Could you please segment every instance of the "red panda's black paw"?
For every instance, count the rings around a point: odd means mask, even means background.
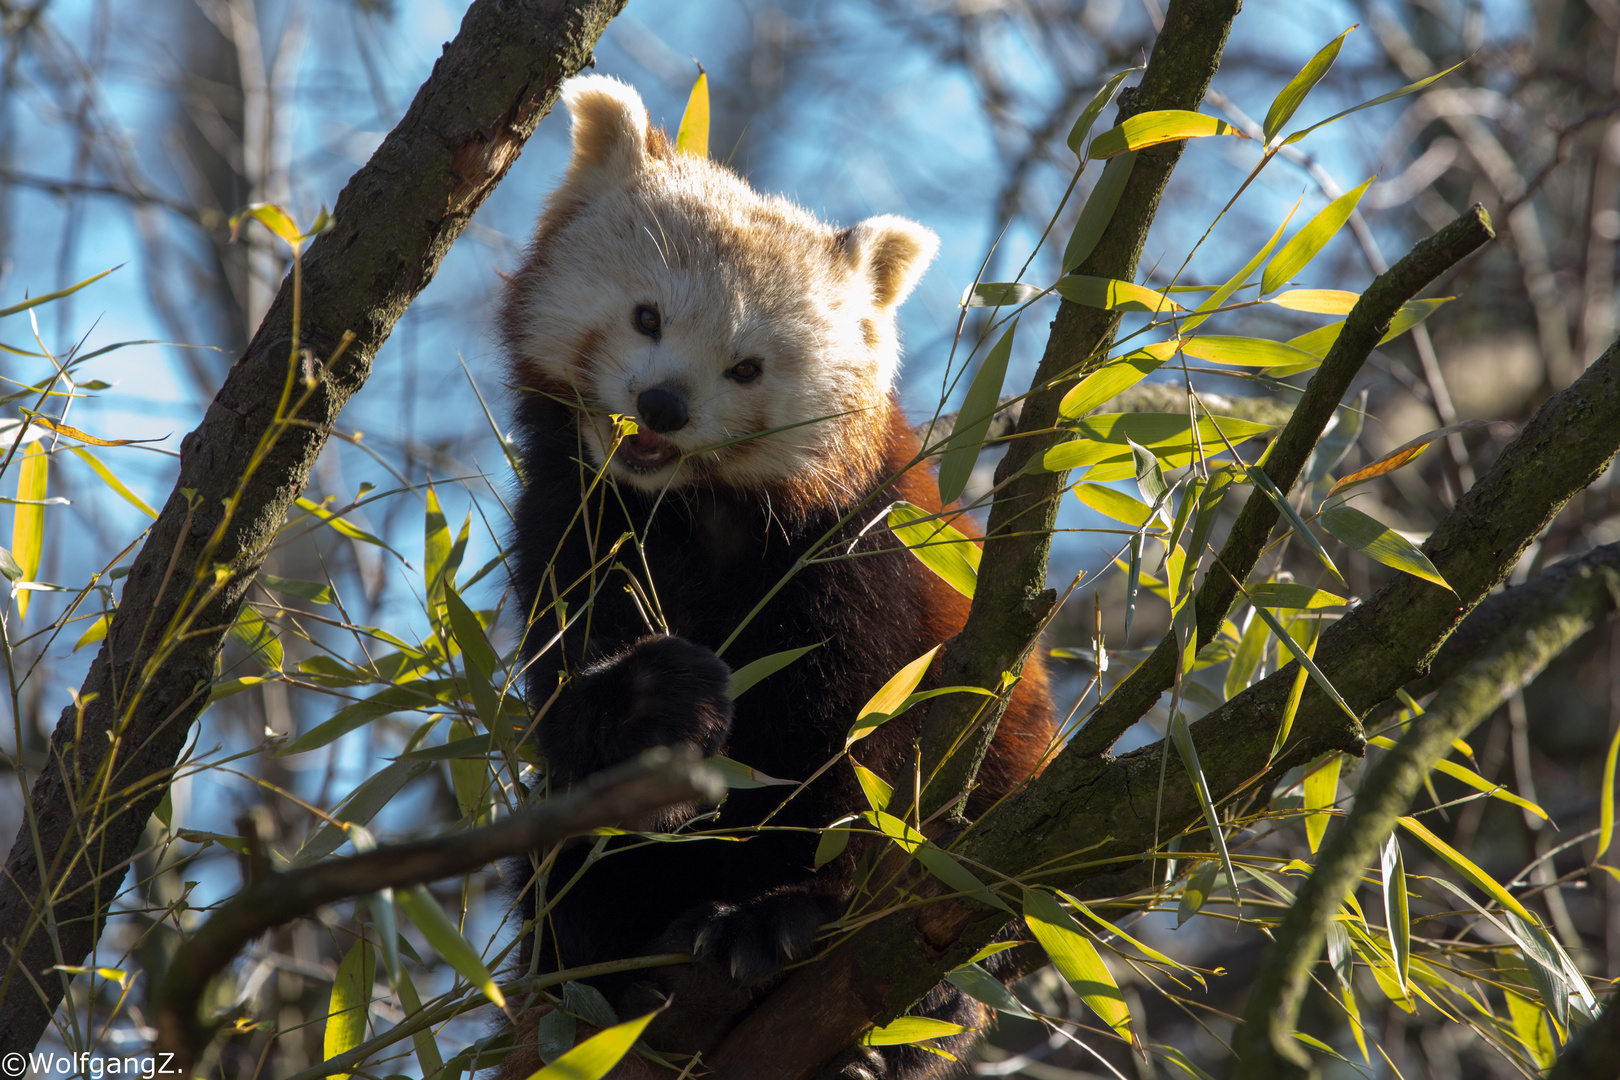
[[[786,964],[810,956],[819,927],[837,916],[836,905],[832,899],[795,889],[766,895],[741,905],[711,903],[686,916],[675,928],[676,935],[685,938],[691,951],[700,958],[720,965],[737,984],[747,987],[759,986],[779,974]]]
[[[623,711],[614,741],[623,749],[635,752],[654,746],[694,746],[707,757],[719,752],[729,736],[733,707],[728,692],[732,670],[709,648],[672,635],[642,638],[614,662],[614,674],[622,679]]]

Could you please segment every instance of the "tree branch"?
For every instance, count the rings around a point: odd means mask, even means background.
[[[1412,721],[1403,737],[1360,782],[1350,814],[1334,829],[1264,955],[1235,1040],[1236,1080],[1302,1080],[1310,1074],[1310,1057],[1294,1037],[1310,973],[1322,953],[1329,924],[1359,883],[1430,770],[1450,751],[1453,739],[1463,738],[1507,698],[1530,683],[1556,656],[1615,611],[1620,601],[1620,544],[1610,544],[1592,553],[1573,573],[1559,574],[1563,585],[1549,595],[1545,588],[1521,608],[1516,622],[1443,686],[1426,710]]]
[[[78,697],[84,708],[67,708],[53,736],[49,766],[39,775],[0,883],[0,943],[9,957],[0,991],[0,1053],[31,1050],[43,1032],[70,979],[52,965],[78,965],[92,948],[148,819],[163,795],[193,722],[206,703],[216,659],[256,572],[345,403],[365,382],[377,349],[554,102],[558,84],[588,63],[593,45],[624,0],[476,0],[400,123],[338,197],[330,230],[315,240],[304,258],[300,347],[313,357],[319,378],[293,418],[282,411],[283,394],[304,358],[294,354],[293,285],[290,278],[198,427],[183,441],[180,477],[127,579],[119,608]]]
[[[182,942],[171,962],[156,997],[157,1051],[174,1053],[179,1067],[186,1072],[211,1033],[196,1011],[209,982],[250,940],[265,931],[337,900],[389,888],[403,888],[477,870],[501,858],[542,850],[566,838],[595,828],[634,822],[663,807],[695,801],[713,805],[725,791],[718,772],[700,763],[695,753],[677,753],[661,747],[644,753],[639,759],[597,775],[567,793],[533,805],[494,824],[416,842],[388,845],[348,858],[321,861],[299,869],[252,878],[240,892],[214,910],[206,923]]]
[[[1356,302],[1342,329],[1283,430],[1266,455],[1263,471],[1286,496],[1358,371],[1385,334],[1396,312],[1429,284],[1493,237],[1489,215],[1477,204],[1443,229],[1415,246],[1405,257],[1374,281]],[[1208,573],[1196,599],[1199,648],[1214,638],[1239,593],[1233,575],[1242,580],[1253,569],[1280,514],[1266,493],[1255,486],[1229,534],[1217,561],[1231,573]],[[1119,683],[1079,731],[1064,753],[1087,756],[1103,753],[1152,706],[1174,680],[1179,650],[1173,628],[1151,655]]]

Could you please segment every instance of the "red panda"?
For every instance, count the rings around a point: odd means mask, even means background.
[[[575,78],[562,93],[573,120],[573,157],[499,306],[522,474],[510,550],[528,693],[553,790],[661,744],[724,754],[772,777],[801,781],[838,754],[860,706],[900,668],[961,630],[969,604],[872,522],[896,499],[939,511],[932,473],[916,464],[920,446],[893,392],[899,353],[895,313],[937,251],[937,237],[917,223],[882,215],[839,230],[783,199],[760,195],[727,168],[674,149],[630,87],[604,76]],[[729,1020],[778,981],[783,965],[812,954],[819,929],[840,916],[853,891],[860,844],[815,870],[816,830],[868,805],[847,757],[784,804],[785,786],[732,790],[713,818],[693,825],[690,807],[650,825],[723,837],[682,842],[586,841],[522,862],[522,911],[536,925],[522,952],[534,970],[555,971],[657,953],[693,952],[704,962],[591,979],[624,1020],[675,1000],[646,1033],[651,1046],[688,1053],[715,1046]],[[1029,776],[1049,749],[1053,727],[1044,669],[1037,658],[1025,667],[969,803],[978,811]],[[943,1075],[949,1060],[913,1049],[858,1047],[826,1067],[828,1077],[915,1079]],[[921,705],[859,742],[850,757],[895,785],[911,782]],[[973,1027],[955,1049],[968,1050],[987,1020],[982,1006],[944,984],[918,1010]],[[734,699],[727,695],[731,670],[766,655],[813,645],[814,649]],[[520,1079],[537,1068],[531,1011],[501,1076]],[[628,436],[614,415],[636,419]]]

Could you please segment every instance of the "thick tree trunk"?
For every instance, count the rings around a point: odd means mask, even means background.
[[[243,597],[345,403],[366,382],[374,356],[409,303],[431,280],[443,256],[554,103],[558,84],[591,62],[592,47],[625,0],[476,0],[401,122],[338,197],[331,229],[312,243],[304,259],[299,359],[294,359],[294,294],[290,277],[198,427],[183,441],[180,477],[126,582],[120,606],[80,693],[83,709],[67,708],[52,739],[51,764],[36,780],[25,819],[0,880],[0,940],[7,962],[0,986],[0,1053],[32,1049],[65,992],[69,978],[51,966],[80,964],[94,945],[148,819],[161,798],[193,722],[206,703],[217,657]],[[306,397],[302,377],[307,364],[317,377]]]

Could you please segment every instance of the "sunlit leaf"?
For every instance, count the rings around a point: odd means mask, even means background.
[[[0,309],[0,318],[19,313],[30,308],[55,301],[78,291],[120,268],[116,266],[108,270],[103,271],[64,289],[39,295],[12,306]]]
[[[1295,537],[1309,549],[1329,572],[1342,583],[1345,579],[1325,549],[1287,497],[1270,478],[1263,468],[1257,466],[1248,470],[1248,479],[1257,486],[1276,508],[1281,516],[1288,522]]]
[[[816,643],[805,647],[781,651],[757,659],[736,670],[732,674],[727,693],[734,700],[757,683],[794,662],[820,645]]]
[[[1284,284],[1311,262],[1344,225],[1375,177],[1370,177],[1359,186],[1331,202],[1300,229],[1277,253],[1263,270],[1261,293],[1271,293]]]
[[[1085,306],[1101,309],[1158,313],[1185,310],[1163,293],[1129,282],[1106,278],[1069,274],[1059,280],[1054,289],[1066,299]]]
[[[928,871],[951,889],[972,896],[985,903],[1011,912],[1004,901],[988,890],[981,880],[946,851],[930,843],[924,835],[899,818],[882,810],[874,809],[861,815],[904,851],[917,859]],[[868,798],[882,797],[887,785],[873,775],[879,783],[866,793]],[[868,781],[863,777],[863,787]]]
[[[34,581],[39,573],[43,550],[44,509],[43,502],[47,496],[49,459],[43,447],[37,442],[25,446],[18,468],[17,497],[18,503],[14,509],[11,553],[21,572],[21,580]],[[25,617],[30,602],[30,592],[15,592],[19,622]]]
[[[1309,673],[1302,665],[1296,673],[1286,700],[1271,753],[1272,760],[1284,749],[1291,734],[1292,725],[1297,714]],[[1310,633],[1303,645],[1307,656],[1313,656],[1320,626],[1320,620],[1310,620]]]
[[[1107,486],[1082,482],[1074,486],[1073,490],[1077,498],[1088,507],[1111,518],[1136,528],[1143,526],[1153,517],[1153,509],[1134,497]]]
[[[1237,878],[1232,866],[1219,816],[1201,766],[1185,714],[1178,709],[1172,709],[1168,726],[1169,741],[1174,744],[1202,810],[1210,835],[1212,844],[1227,877],[1234,907],[1241,911],[1241,901],[1238,891]]]
[[[875,811],[883,811],[887,809],[892,797],[892,786],[875,773],[858,763],[852,763],[860,786],[871,809]]]
[[[897,502],[890,507],[887,517],[888,526],[914,556],[944,581],[961,594],[971,598],[975,591],[981,550],[978,544],[937,516],[932,515],[908,502]]]
[[[1299,200],[1294,205],[1264,246],[1236,273],[1199,305],[1195,314],[1181,322],[1181,331],[1188,334],[1209,317],[1212,312],[1220,307],[1241,287],[1248,282],[1256,270],[1267,258],[1278,243],[1293,215],[1298,210]]]
[[[1338,784],[1342,763],[1342,754],[1332,753],[1323,764],[1306,776],[1303,783],[1304,807],[1307,811],[1314,811],[1305,818],[1306,833],[1310,848],[1313,853],[1318,851],[1332,815],[1324,812],[1336,802]]]
[[[427,593],[426,602],[430,618],[437,624],[439,617],[438,610],[444,603],[445,565],[452,548],[451,534],[434,488],[430,483],[425,494],[424,537],[424,581]]]
[[[1059,972],[1088,1006],[1119,1035],[1133,1045],[1138,1041],[1131,1028],[1129,1011],[1116,983],[1087,934],[1051,894],[1039,889],[1026,889],[1023,895],[1023,913],[1028,926]]]
[[[342,958],[333,981],[324,1031],[323,1048],[324,1058],[330,1059],[354,1049],[364,1039],[375,977],[375,956],[371,943],[363,938],[356,941]],[[334,1080],[347,1080],[350,1073],[332,1073]]]
[[[52,433],[79,441],[91,445],[105,447],[116,447],[162,441],[169,436],[165,436],[155,439],[130,439],[108,440],[93,436],[77,428],[64,424],[45,416],[29,413],[28,418],[30,423],[44,428]]]
[[[1318,517],[1322,526],[1336,538],[1375,561],[1418,577],[1450,590],[1450,586],[1423,552],[1404,537],[1359,510],[1341,505],[1326,510]]]
[[[1336,481],[1328,492],[1330,496],[1350,487],[1388,474],[1417,459],[1431,443],[1462,431],[1491,425],[1491,421],[1475,419],[1462,422],[1418,436],[1366,466]]]
[[[532,1075],[528,1080],[601,1080],[627,1055],[657,1012],[652,1012],[640,1017],[605,1029],[583,1041],[553,1062]]]
[[[1136,159],[1135,152],[1121,154],[1107,162],[1081,210],[1062,257],[1062,266],[1065,273],[1075,270],[1090,256],[1106,227],[1112,220]]]
[[[1268,111],[1263,127],[1263,139],[1268,144],[1288,122],[1313,88],[1326,74],[1336,59],[1345,38],[1356,27],[1352,26],[1315,54],[1283,89],[1277,96]]]
[[[976,964],[970,963],[952,970],[946,977],[947,981],[980,1002],[996,1010],[1018,1016],[1034,1019],[1027,1007],[998,979]]]
[[[275,630],[251,604],[243,604],[230,631],[230,637],[247,652],[258,659],[267,669],[280,671],[284,658],[283,647]]]
[[[946,1021],[916,1016],[903,1016],[882,1027],[874,1027],[864,1034],[860,1041],[861,1045],[873,1046],[906,1045],[957,1034],[967,1030],[964,1026]]]
[[[1389,328],[1380,339],[1379,344],[1383,344],[1403,334],[1422,321],[1440,307],[1456,297],[1440,297],[1415,300],[1403,304],[1392,320]],[[1318,357],[1325,357],[1345,325],[1340,321],[1317,329],[1289,340],[1289,345]],[[1291,373],[1286,369],[1280,369],[1269,374],[1280,376]]]
[[[1263,302],[1287,309],[1316,314],[1347,315],[1359,300],[1361,295],[1350,291],[1322,289],[1294,289],[1285,291]]]
[[[1219,864],[1213,860],[1201,860],[1192,868],[1178,905],[1177,926],[1184,925],[1189,919],[1200,911],[1213,891],[1219,871]]]
[[[999,340],[988,352],[967,391],[954,429],[943,452],[938,469],[938,487],[942,506],[948,506],[960,497],[970,478],[998,404],[1018,321],[1014,320]]]
[[[1525,907],[1491,876],[1431,831],[1414,817],[1401,817],[1399,823],[1413,835],[1425,843],[1433,852],[1481,889],[1490,895],[1507,910],[1535,926],[1536,921]]]
[[[677,151],[700,157],[708,157],[710,122],[710,104],[707,77],[700,64],[698,76],[692,87],[677,133],[675,147]]]
[[[1332,609],[1347,606],[1349,601],[1330,592],[1295,583],[1265,583],[1249,587],[1249,598],[1253,604],[1275,609],[1304,610],[1312,611]]]
[[[1242,132],[1219,118],[1185,110],[1158,110],[1136,114],[1115,127],[1101,133],[1092,140],[1088,153],[1091,159],[1106,159],[1122,153],[1180,140],[1221,135],[1248,138]]]
[[[1100,88],[1080,114],[1067,137],[1067,146],[1085,162],[1084,145],[1097,118],[1113,99],[1124,79],[1141,68],[1130,68],[1115,74]]]
[[[1392,101],[1420,90],[1449,74],[1468,61],[1464,60],[1438,73],[1342,111],[1299,131],[1292,133],[1283,140],[1283,146],[1295,143],[1317,129],[1361,110]]]
[[[504,996],[476,951],[424,886],[419,885],[395,891],[396,902],[445,961],[499,1007],[505,1008]]]
[[[299,497],[294,501],[298,506],[343,536],[379,547],[398,558],[402,563],[407,561],[383,540],[349,523],[323,506],[303,497]]]
[[[1148,946],[1095,913],[1084,903],[1068,893],[1058,890],[1057,894],[1061,899],[1100,928],[1106,934],[1124,940],[1150,959],[1175,969],[1191,973],[1202,982],[1202,978],[1192,969],[1185,966],[1171,957]]]
[[[1397,836],[1393,831],[1381,850],[1382,886],[1391,951],[1395,961],[1395,973],[1402,992],[1406,992],[1410,962],[1410,926],[1409,903],[1404,871],[1404,864]]]
[[[1606,756],[1599,796],[1600,804],[1600,830],[1597,848],[1593,861],[1605,854],[1613,840],[1615,809],[1615,782],[1617,759],[1620,755],[1620,728],[1610,740]]]
[[[104,639],[111,623],[107,614],[103,614],[94,621],[75,642],[71,651],[75,652],[84,646],[97,643]]]
[[[229,218],[230,239],[234,243],[238,238],[242,224],[250,217],[257,220],[296,251],[299,244],[301,233],[299,228],[283,208],[274,203],[253,203]]]
[[[1046,290],[1025,283],[977,282],[968,288],[961,302],[962,307],[992,307],[1021,305],[1043,294]]]
[[[1292,637],[1271,612],[1264,607],[1257,606],[1253,608],[1258,617],[1265,620],[1272,632],[1279,641],[1310,675],[1319,688],[1352,720],[1359,724],[1361,718],[1348,704],[1315,663],[1307,650]]]
[[[1094,414],[1078,420],[1074,428],[1077,438],[1048,449],[1042,459],[1044,469],[1054,472],[1104,463],[1118,463],[1117,479],[1135,476],[1135,461],[1127,445],[1132,441],[1155,452],[1164,468],[1180,467],[1175,455],[1189,456],[1193,451],[1192,425],[1185,413],[1140,413]],[[1209,458],[1223,453],[1226,439],[1235,444],[1276,429],[1272,426],[1225,416],[1205,417],[1197,421],[1197,441]],[[1092,473],[1086,479],[1101,480],[1106,477]],[[1105,479],[1117,478],[1110,473]]]
[[[1187,356],[1225,365],[1265,368],[1305,364],[1313,366],[1320,361],[1311,354],[1284,343],[1263,339],[1239,337],[1202,335],[1183,339],[1182,350]]]
[[[1534,1062],[1543,1069],[1551,1068],[1556,1059],[1556,1045],[1548,1023],[1548,1013],[1527,994],[1504,988],[1503,992],[1509,1011],[1510,1020],[1515,1036]],[[1505,950],[1494,953],[1495,965],[1501,981],[1518,986],[1528,986],[1534,981],[1527,966]]]
[[[1147,346],[1111,360],[1066,392],[1059,406],[1060,415],[1068,419],[1076,419],[1114,398],[1158,368],[1175,353],[1179,343],[1173,339]]]
[[[862,707],[846,738],[846,749],[900,711],[907,699],[921,682],[940,647],[936,646],[905,666],[887,681],[883,687]]]
[[[1470,787],[1516,806],[1544,820],[1550,820],[1546,811],[1538,805],[1513,793],[1499,784],[1493,783],[1464,766],[1442,758],[1434,764],[1434,769],[1461,782]],[[1386,736],[1370,736],[1367,741],[1369,745],[1388,750],[1396,748],[1396,743]]]

